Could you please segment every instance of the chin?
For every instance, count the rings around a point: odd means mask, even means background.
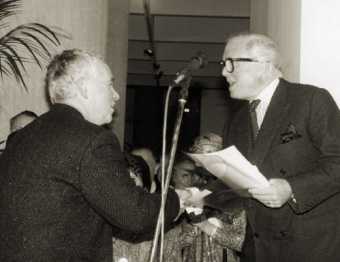
[[[242,99],[239,95],[232,92],[230,92],[230,97],[234,99]]]
[[[104,123],[102,124],[110,124],[112,121],[112,116],[111,118],[106,120],[107,121],[103,121]]]

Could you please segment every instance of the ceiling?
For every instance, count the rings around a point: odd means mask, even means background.
[[[195,0],[182,1],[176,0],[155,0],[148,3],[150,15],[145,15],[142,1],[130,0],[128,56],[128,85],[141,85],[148,86],[157,85],[156,77],[160,78],[160,85],[167,85],[177,72],[187,65],[188,61],[202,50],[206,55],[208,63],[204,68],[194,72],[193,80],[198,81],[205,86],[211,88],[218,87],[220,82],[221,68],[219,64],[226,39],[229,35],[237,32],[249,30],[250,19],[249,14],[250,0]],[[153,50],[153,55],[145,51],[149,49]],[[152,40],[150,41],[150,31]]]

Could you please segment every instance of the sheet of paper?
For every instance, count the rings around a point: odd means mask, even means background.
[[[203,154],[188,154],[197,164],[202,166],[208,170],[211,173],[222,181],[231,188],[235,190],[246,189],[259,186],[268,186],[268,180],[261,173],[256,166],[251,164],[237,149],[234,145],[223,150],[211,153]]]

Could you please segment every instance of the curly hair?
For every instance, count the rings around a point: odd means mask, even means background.
[[[89,76],[93,71],[95,67],[95,63],[102,60],[96,56],[82,50],[76,49],[72,49],[68,50],[64,50],[62,53],[55,56],[47,67],[47,71],[45,79],[45,86],[48,91],[50,98],[52,104],[58,102],[64,101],[65,99],[72,98],[74,95],[73,89],[79,82]]]

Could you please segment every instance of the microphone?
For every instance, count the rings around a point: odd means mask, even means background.
[[[207,59],[205,53],[204,53],[201,51],[200,51],[195,55],[197,56],[192,57],[189,62],[188,65],[176,73],[176,76],[173,82],[174,85],[178,85],[189,77],[191,76],[192,72],[204,67],[207,63]]]

